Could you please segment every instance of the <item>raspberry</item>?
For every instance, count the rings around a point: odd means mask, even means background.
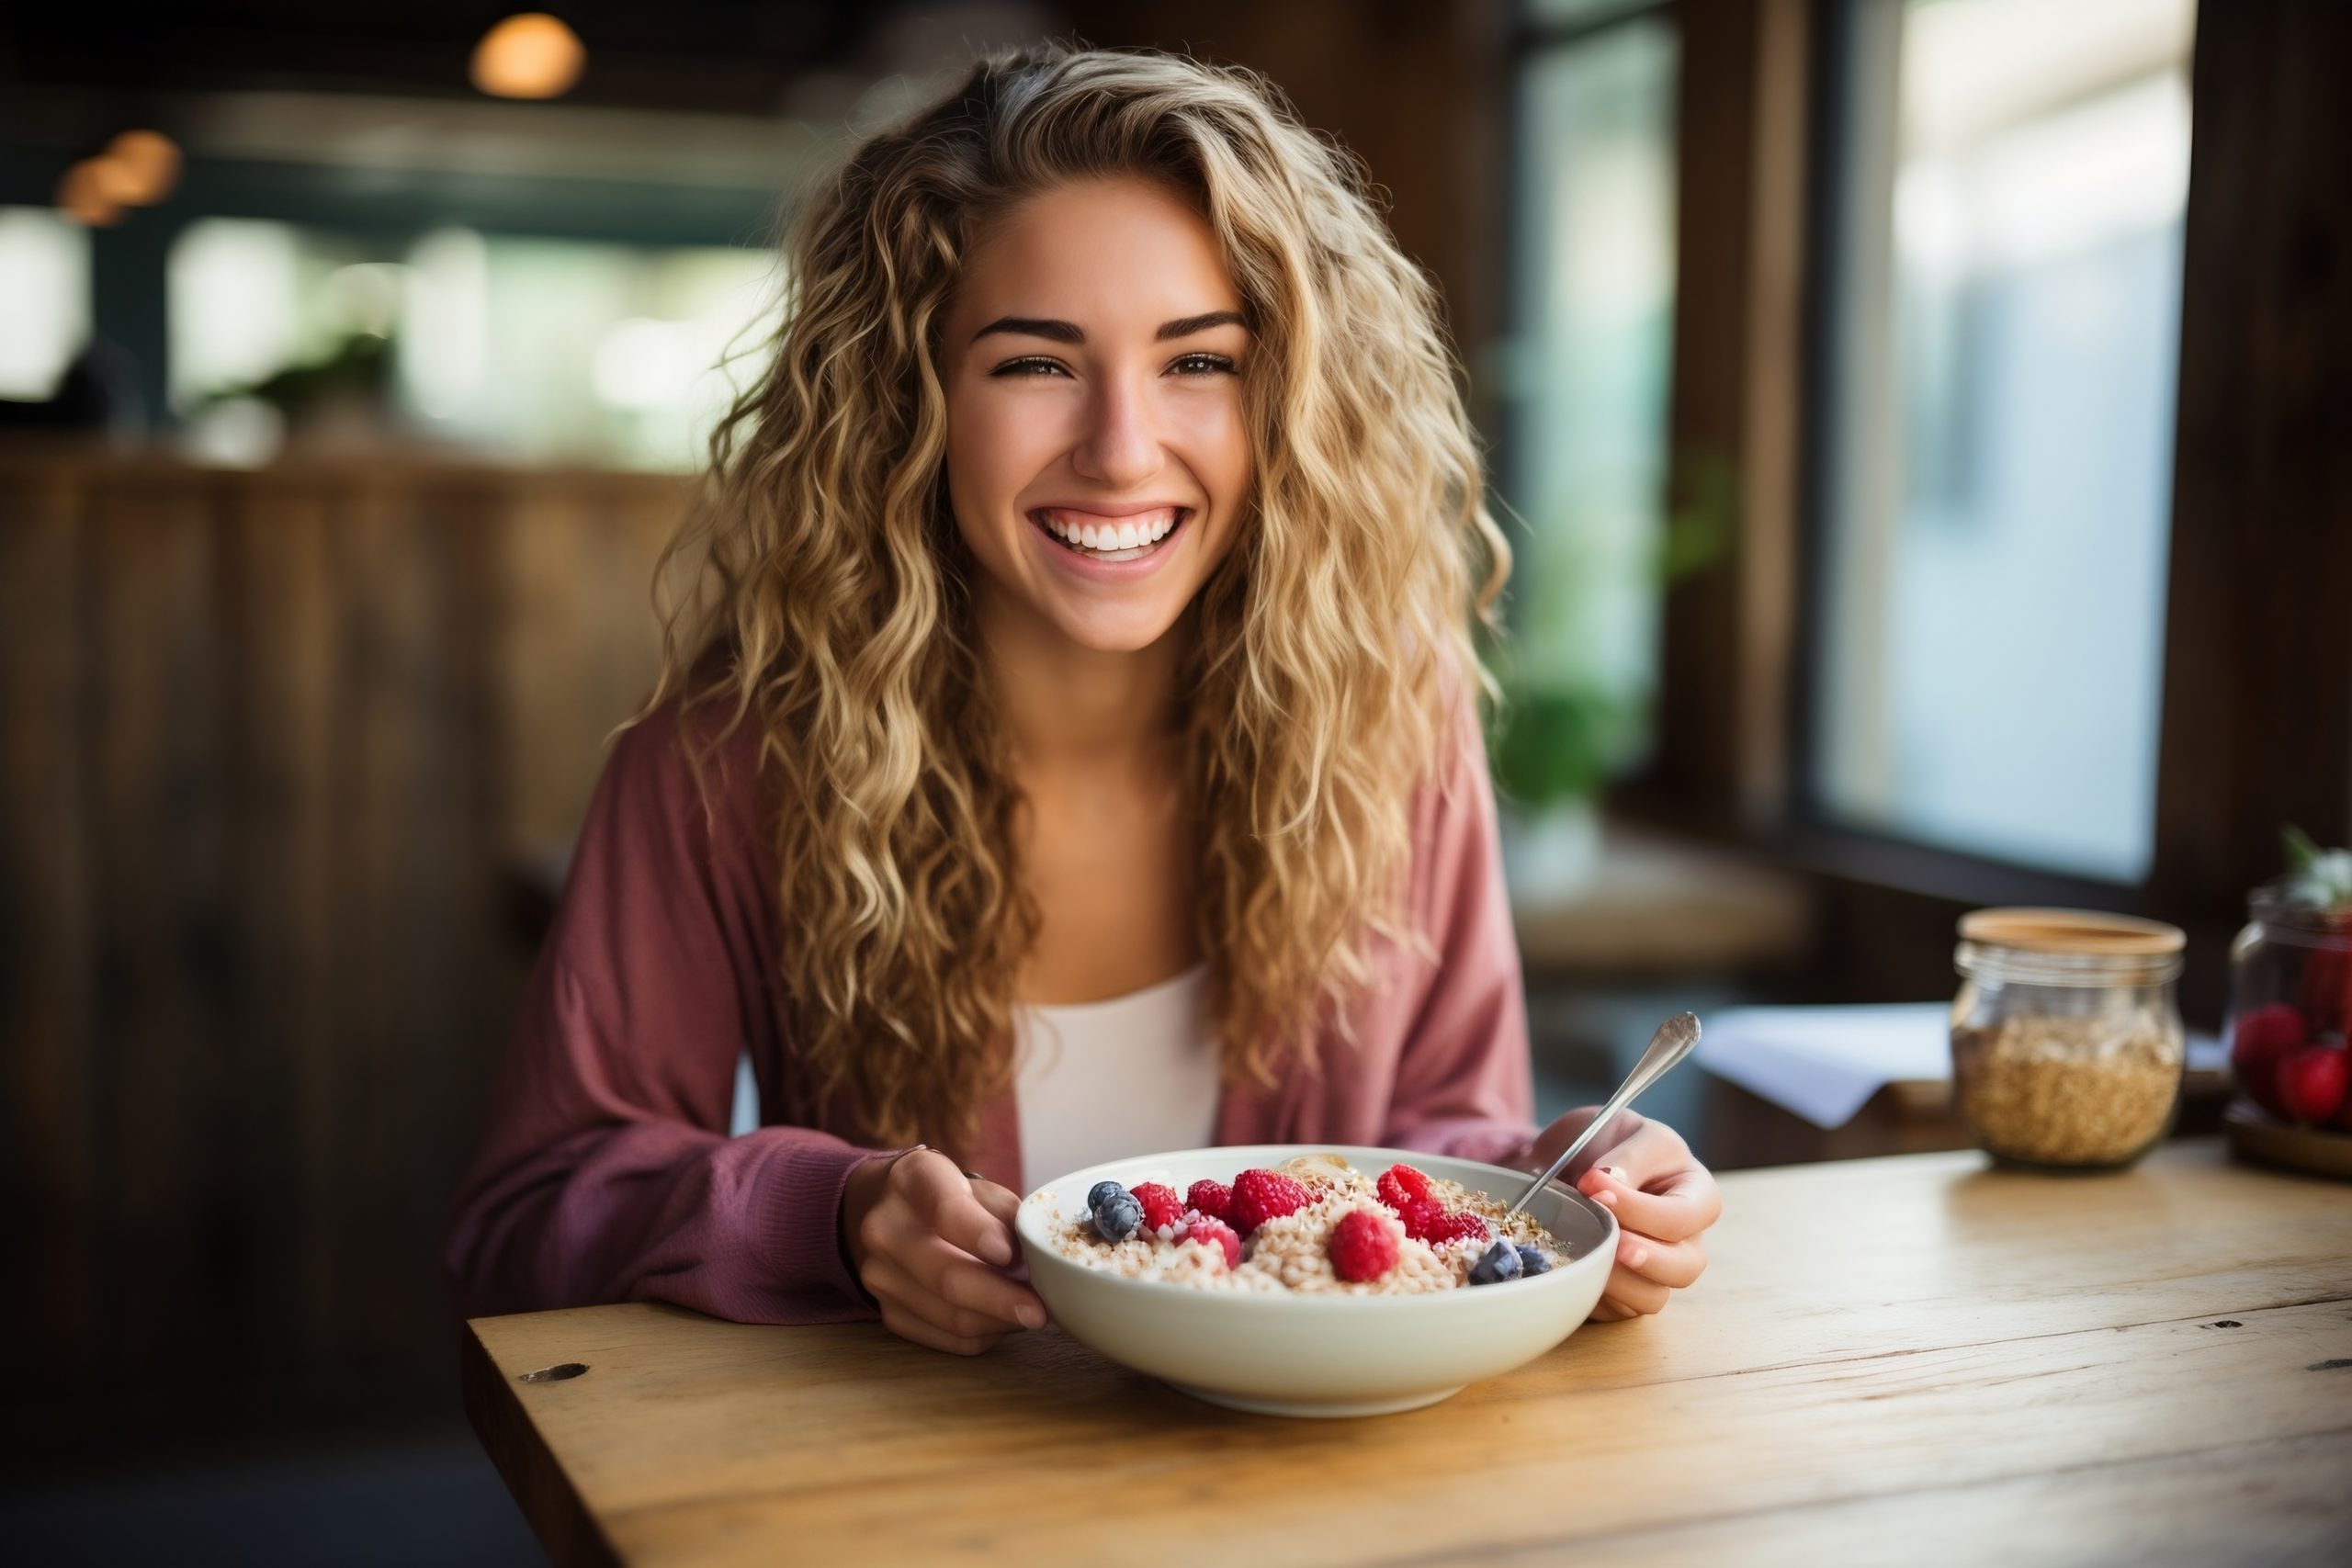
[[[2283,1117],[2289,1114],[2278,1091],[2278,1068],[2285,1056],[2307,1042],[2310,1027],[2302,1013],[2292,1003],[2276,1002],[2248,1010],[2236,1019],[2233,1032],[2232,1066],[2240,1085],[2252,1099],[2273,1113]]]
[[[1399,1164],[1391,1167],[1378,1178],[1376,1188],[1380,1201],[1392,1210],[1401,1213],[1406,1203],[1413,1199],[1426,1199],[1431,1196],[1430,1179],[1425,1174],[1411,1167]]]
[[[2324,1126],[2335,1119],[2345,1103],[2347,1087],[2347,1053],[2342,1046],[2305,1045],[2293,1048],[2278,1063],[2277,1097],[2290,1119],[2301,1123]]]
[[[1265,1169],[1244,1170],[1235,1179],[1227,1217],[1241,1235],[1250,1235],[1268,1220],[1287,1216],[1306,1206],[1310,1201],[1307,1191],[1296,1179]]]
[[[1430,1241],[1434,1231],[1443,1228],[1449,1217],[1441,1203],[1433,1198],[1408,1199],[1397,1208],[1406,1235],[1414,1239]]]
[[[1206,1245],[1214,1244],[1221,1247],[1228,1269],[1238,1267],[1241,1257],[1241,1240],[1232,1227],[1217,1218],[1195,1210],[1185,1217],[1188,1224],[1187,1238]]]
[[[1399,1213],[1407,1235],[1436,1246],[1465,1238],[1485,1238],[1488,1233],[1484,1222],[1474,1214],[1448,1213],[1438,1200],[1427,1197],[1409,1200]]]
[[[1212,1179],[1204,1179],[1192,1184],[1187,1195],[1189,1208],[1204,1215],[1221,1220],[1228,1218],[1233,1196],[1231,1189]]]
[[[1158,1183],[1142,1183],[1132,1190],[1132,1195],[1141,1206],[1144,1228],[1156,1231],[1173,1226],[1182,1218],[1184,1204],[1170,1188]]]
[[[1358,1282],[1375,1280],[1396,1267],[1399,1253],[1399,1224],[1393,1219],[1372,1209],[1355,1209],[1340,1218],[1331,1233],[1327,1250],[1339,1278]]]

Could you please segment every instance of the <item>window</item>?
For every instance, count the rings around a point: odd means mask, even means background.
[[[40,402],[51,397],[72,360],[87,344],[91,322],[89,237],[87,230],[46,209],[0,206],[0,298],[9,303],[0,313],[0,399]]]
[[[229,461],[260,461],[271,455],[289,421],[356,422],[368,434],[423,439],[505,457],[677,470],[698,467],[709,431],[750,371],[760,327],[775,303],[775,259],[764,251],[729,247],[646,248],[439,229],[408,240],[371,240],[278,222],[205,219],[188,226],[168,262],[171,394],[198,451]]]
[[[2182,231],[2188,170],[2189,0],[1862,0],[1846,8],[1845,118],[1830,194],[1840,216],[1830,265],[1823,568],[1811,764],[1816,805],[1834,820],[1989,858],[2131,885],[2146,875],[2153,850]]]
[[[1639,749],[1656,682],[1675,263],[1677,37],[1668,7],[1550,0],[1531,9],[1532,32],[1520,60],[1512,300],[1514,335],[1504,367],[1509,430],[1500,453],[1503,497],[1527,525],[1510,532],[1519,555],[1511,597],[1513,683],[1549,699],[1522,710],[1532,723],[1547,712],[1577,732],[1550,745],[1569,750],[1568,772],[1598,783],[1597,773],[1627,765]]]
[[[776,304],[777,261],[762,250],[687,246],[656,251],[563,241],[511,238],[448,229],[424,238],[408,256],[419,313],[403,363],[402,394],[420,414],[463,439],[518,455],[590,459],[654,469],[698,468],[709,431],[749,375],[759,329]]]

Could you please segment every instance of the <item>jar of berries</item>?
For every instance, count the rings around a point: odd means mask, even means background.
[[[2242,1093],[2278,1122],[2352,1133],[2352,1054],[2345,1043],[2352,1022],[2352,851],[2320,849],[2300,832],[2289,833],[2290,871],[2249,895],[2250,919],[2233,943],[2230,1038],[2232,1072]]]

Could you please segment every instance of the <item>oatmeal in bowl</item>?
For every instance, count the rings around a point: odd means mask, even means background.
[[[1025,1198],[1017,1225],[1033,1283],[1059,1327],[1103,1355],[1212,1402],[1269,1414],[1363,1416],[1433,1404],[1470,1382],[1507,1372],[1556,1346],[1587,1319],[1605,1284],[1617,1241],[1614,1215],[1558,1181],[1549,1185],[1505,1228],[1502,1213],[1530,1178],[1501,1168],[1409,1151],[1329,1145],[1259,1145],[1146,1156],[1069,1173]]]
[[[1523,1213],[1504,1224],[1505,1202],[1399,1160],[1374,1175],[1323,1151],[1237,1172],[1229,1183],[1203,1177],[1181,1193],[1162,1182],[1141,1182],[1132,1190],[1107,1178],[1088,1190],[1084,1213],[1061,1216],[1047,1234],[1064,1257],[1126,1277],[1203,1290],[1367,1295],[1408,1295],[1498,1283],[1548,1272],[1560,1259],[1559,1244]],[[1030,1201],[1051,1203],[1042,1192]]]

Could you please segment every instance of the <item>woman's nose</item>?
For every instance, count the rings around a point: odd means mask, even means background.
[[[1088,410],[1086,429],[1072,459],[1074,468],[1085,477],[1114,489],[1126,489],[1148,480],[1159,471],[1163,460],[1160,434],[1148,391],[1113,378],[1100,379]]]

